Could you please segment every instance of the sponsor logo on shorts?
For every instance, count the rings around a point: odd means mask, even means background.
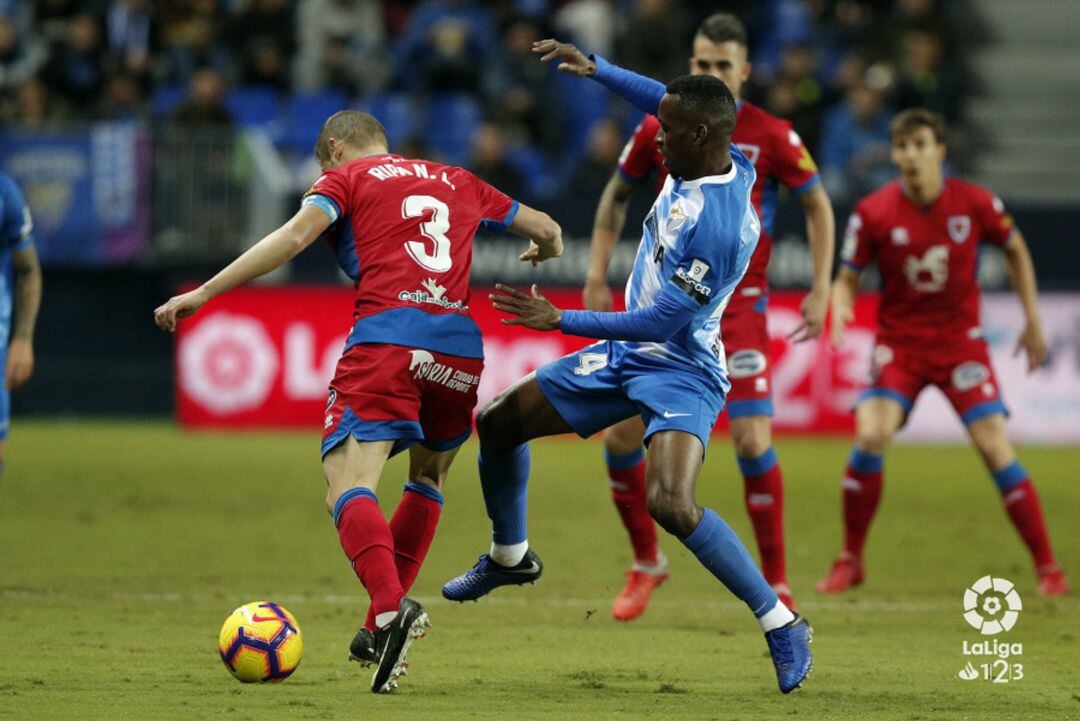
[[[959,391],[967,391],[987,382],[990,377],[990,371],[987,366],[979,362],[974,361],[970,361],[961,364],[954,369],[951,376],[952,385]]]
[[[748,378],[764,372],[767,366],[767,360],[764,354],[757,350],[750,349],[738,351],[729,357],[729,374],[731,378]]]
[[[413,374],[414,380],[436,383],[456,392],[468,393],[472,391],[478,386],[480,378],[479,374],[472,374],[435,361],[434,355],[425,350],[410,350],[411,358],[409,369]]]
[[[880,374],[882,369],[894,360],[894,354],[892,349],[887,346],[881,345],[877,345],[873,351],[871,361],[871,379],[876,379]]]
[[[327,400],[326,406],[326,410],[329,411],[329,410],[337,399],[337,392],[335,388],[330,388]]]
[[[451,310],[468,311],[468,306],[462,301],[451,301],[445,298],[446,287],[439,285],[434,279],[430,278],[421,283],[422,289],[411,291],[402,290],[398,296],[399,300],[412,302],[418,304],[431,304]]]

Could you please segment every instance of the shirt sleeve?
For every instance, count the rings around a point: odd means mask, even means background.
[[[348,195],[344,175],[338,172],[329,171],[318,178],[302,199],[301,206],[313,206],[322,209],[328,216],[331,224],[335,223],[346,211]]]
[[[843,264],[857,271],[861,271],[872,261],[876,254],[876,249],[872,230],[867,223],[864,204],[860,203],[850,217],[845,232],[841,252],[841,260]]]
[[[675,288],[686,302],[694,302],[698,309],[708,304],[715,293],[724,287],[732,270],[733,261],[737,253],[740,229],[727,230],[705,216],[683,234],[675,244],[680,257],[666,286]]]
[[[820,179],[817,166],[801,138],[789,123],[785,123],[785,129],[774,138],[775,177],[795,195],[801,194],[815,187]]]
[[[515,218],[520,206],[518,202],[491,185],[471,173],[467,174],[475,190],[478,207],[482,219],[481,224],[486,229],[496,231],[506,231]]]
[[[597,66],[593,79],[619,95],[644,112],[653,115],[657,114],[660,102],[667,90],[664,84],[620,67],[609,62],[597,55],[590,56]]]
[[[638,310],[621,312],[602,312],[570,310],[563,311],[561,329],[564,334],[600,339],[646,342],[665,342],[687,325],[699,309],[698,305],[690,301],[671,285],[665,285],[657,296],[654,304]]]
[[[982,230],[984,238],[989,242],[1002,247],[1011,235],[1015,227],[1012,216],[1008,213],[1001,199],[985,189],[979,188],[976,192],[974,207],[975,220]]]
[[[30,211],[16,183],[9,178],[4,177],[0,186],[2,215],[0,222],[0,243],[5,247],[16,251],[25,249],[33,245],[33,224]]]
[[[639,183],[645,180],[652,170],[656,151],[656,139],[658,124],[653,116],[646,116],[637,126],[633,134],[624,147],[619,159],[617,167],[623,178],[632,183]]]

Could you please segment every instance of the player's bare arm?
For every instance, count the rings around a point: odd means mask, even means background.
[[[583,293],[584,307],[588,310],[603,312],[612,311],[613,301],[611,290],[607,280],[607,272],[614,250],[617,245],[626,220],[629,202],[638,186],[625,181],[619,173],[615,171],[609,180],[601,196],[595,216],[591,240],[589,261]]]
[[[34,371],[33,335],[42,295],[42,277],[40,265],[35,247],[31,245],[27,248],[12,252],[12,263],[14,271],[14,281],[15,315],[11,342],[9,346],[6,370],[6,384],[8,389],[17,388],[28,380]]]
[[[508,228],[510,232],[530,240],[530,247],[519,256],[519,260],[531,262],[535,268],[543,261],[561,256],[563,251],[562,230],[558,223],[546,213],[520,203],[518,211]]]
[[[548,62],[556,58],[560,59],[557,70],[579,77],[590,77],[596,73],[596,63],[589,58],[572,44],[560,42],[554,39],[544,39],[534,43],[533,52],[541,55],[541,62]]]
[[[1025,352],[1028,359],[1028,372],[1032,373],[1044,364],[1047,358],[1047,349],[1037,302],[1037,284],[1034,267],[1027,244],[1019,230],[1013,230],[1004,247],[1006,266],[1013,286],[1022,303],[1026,321],[1025,326],[1016,344],[1014,355]]]
[[[829,197],[819,182],[816,187],[799,197],[806,219],[806,229],[813,271],[811,289],[799,306],[804,321],[789,336],[795,343],[817,338],[823,331],[829,304],[830,290],[829,280],[835,249],[835,217]]]
[[[834,347],[838,347],[842,344],[844,331],[853,319],[854,304],[860,281],[861,273],[845,265],[840,268],[833,283],[831,293],[831,314],[832,318],[831,333],[831,340]]]
[[[317,207],[305,205],[289,221],[262,239],[212,278],[195,290],[172,298],[155,310],[155,322],[162,329],[171,332],[175,331],[178,320],[193,315],[210,299],[236,286],[268,273],[286,263],[306,248],[328,228],[330,221],[325,212]]]

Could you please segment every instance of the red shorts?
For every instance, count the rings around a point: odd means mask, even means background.
[[[886,397],[896,402],[909,412],[920,392],[928,385],[936,386],[943,392],[965,425],[995,413],[1007,414],[989,358],[987,344],[981,339],[971,339],[958,344],[933,349],[904,347],[884,342],[877,343],[873,352],[871,366],[871,386],[860,395],[859,401],[869,397]]]
[[[395,440],[391,456],[418,442],[430,450],[445,451],[461,445],[471,434],[473,411],[477,402],[477,391],[484,359],[458,357],[432,351],[385,344],[359,344],[347,349],[339,361],[329,390],[322,443],[323,456],[350,435],[361,441]]]
[[[767,296],[743,297],[736,295],[732,299],[721,320],[721,333],[727,359],[728,375],[731,387],[726,399],[726,407],[729,418],[757,415],[774,415],[771,393],[771,367],[769,361],[769,339],[766,323]]]

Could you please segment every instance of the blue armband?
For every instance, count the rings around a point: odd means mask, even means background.
[[[666,92],[666,85],[655,80],[622,68],[607,61],[599,55],[589,55],[596,65],[596,70],[593,79],[619,95],[642,111],[652,115],[657,115],[660,102]]]
[[[657,296],[655,304],[646,308],[624,312],[602,312],[567,310],[563,312],[561,324],[563,334],[614,340],[654,342],[665,342],[686,326],[702,306],[670,284],[666,284]]]

